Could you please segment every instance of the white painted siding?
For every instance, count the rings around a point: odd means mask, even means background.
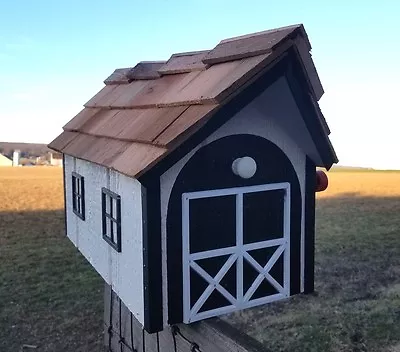
[[[262,137],[276,144],[289,158],[298,176],[302,197],[301,248],[301,265],[303,274],[301,278],[301,291],[304,291],[304,241],[305,173],[306,151],[315,159],[319,157],[308,131],[305,127],[298,109],[287,85],[286,79],[281,78],[251,103],[240,111],[232,118],[175,164],[161,176],[161,201],[162,247],[163,292],[164,322],[167,326],[166,319],[168,315],[167,289],[166,220],[170,194],[175,181],[181,170],[194,153],[203,146],[223,137],[236,134],[249,134]]]
[[[0,155],[0,167],[3,166],[13,166],[13,161],[1,154]]]
[[[144,320],[143,273],[142,217],[142,197],[141,184],[136,180],[92,163],[65,155],[66,195],[67,235],[106,282],[111,285],[113,289],[139,321],[143,324]],[[102,223],[101,192],[102,186],[120,195],[121,199],[121,245],[122,251],[120,254],[108,244],[102,237]],[[72,170],[85,177],[85,222],[72,212]]]
[[[323,164],[317,148],[316,147],[305,124],[288,85],[286,78],[281,77],[271,87],[263,92],[251,105],[253,105],[263,114],[267,116],[286,133],[288,137],[294,141],[314,162],[317,166]]]

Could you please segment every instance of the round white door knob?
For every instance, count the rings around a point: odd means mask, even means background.
[[[235,159],[232,164],[232,170],[234,174],[246,179],[253,177],[256,172],[257,168],[257,165],[254,159],[250,157],[246,156],[244,157]]]

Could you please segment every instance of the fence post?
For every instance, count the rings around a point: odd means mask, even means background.
[[[267,348],[263,347],[259,342],[225,322],[217,318],[214,318],[188,325],[182,324],[173,327],[169,327],[161,332],[153,334],[148,334],[115,293],[112,291],[110,286],[106,284],[104,290],[104,342],[107,352],[270,352]]]

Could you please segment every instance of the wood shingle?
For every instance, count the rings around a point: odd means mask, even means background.
[[[309,80],[310,87],[316,96],[322,95],[323,91],[309,53],[310,45],[306,34],[302,25],[296,25],[224,40],[211,50],[173,54],[168,61],[141,62],[132,68],[117,69],[104,81],[106,85],[85,104],[85,108],[64,126],[64,132],[49,145],[52,149],[117,170],[129,176],[136,177],[170,152],[199,129],[224,105],[236,96],[260,75],[272,68],[274,63],[290,49],[301,50],[299,57]]]

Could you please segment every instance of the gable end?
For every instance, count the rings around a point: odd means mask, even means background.
[[[305,74],[298,59],[297,53],[294,48],[290,48],[287,52],[274,62],[264,68],[262,72],[255,81],[244,89],[235,97],[217,110],[213,116],[191,136],[178,147],[149,170],[138,178],[141,182],[145,184],[151,180],[157,178],[208,136],[215,131],[242,109],[250,103],[276,81],[281,77],[285,77],[289,84],[291,90],[308,130],[317,149],[319,150],[323,164],[319,165],[329,169],[332,165],[338,161],[336,155],[325,131],[323,123],[313,102],[306,79]]]

